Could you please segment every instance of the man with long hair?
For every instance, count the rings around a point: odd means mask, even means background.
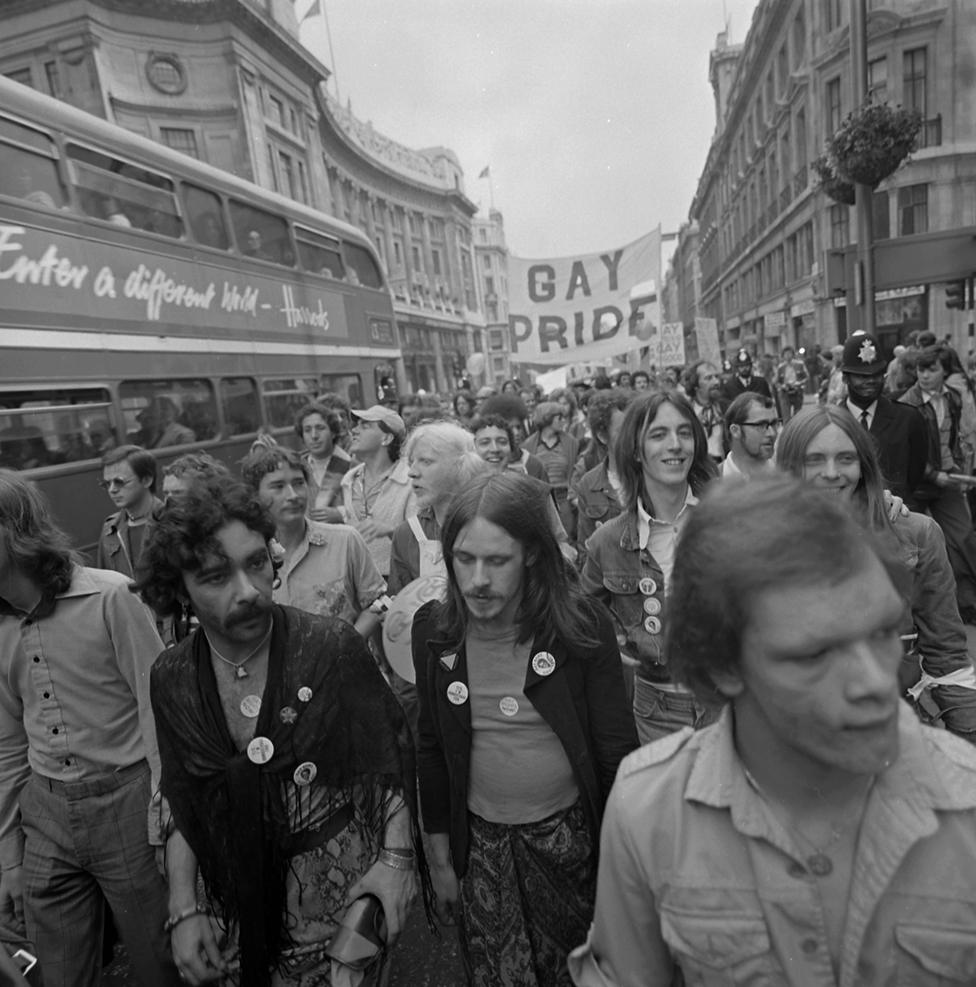
[[[704,429],[690,404],[676,392],[644,392],[627,407],[613,451],[623,492],[624,511],[597,529],[586,544],[586,559],[580,578],[583,591],[608,605],[615,618],[624,658],[635,671],[633,706],[638,735],[644,744],[686,726],[702,726],[709,713],[689,691],[673,681],[663,641],[676,543],[706,484],[718,474],[710,455]]]
[[[949,732],[922,726],[898,694],[905,601],[899,592],[900,566],[846,507],[841,495],[828,495],[792,478],[753,479],[705,497],[685,527],[674,566],[667,648],[675,676],[721,714],[713,725],[644,747],[623,762],[608,802],[603,828],[595,919],[588,941],[569,961],[577,987],[643,987],[660,984],[910,984],[973,983],[971,918],[976,912],[976,751]]]
[[[147,827],[151,796],[159,783],[159,763],[149,695],[149,668],[163,647],[150,612],[129,591],[128,575],[77,565],[65,534],[52,524],[50,508],[32,483],[7,470],[0,471],[0,881],[0,908],[8,926],[26,920],[26,934],[39,956],[46,987],[98,984],[106,902],[126,947],[137,983],[159,987],[179,983],[161,928],[166,915],[165,888],[156,867]]]
[[[622,757],[636,745],[612,624],[603,606],[578,594],[547,519],[545,496],[530,479],[504,471],[465,485],[450,506],[441,531],[448,584],[446,602],[425,604],[414,617],[413,654],[419,698],[418,767],[423,815],[432,851],[431,874],[442,919],[458,908],[462,951],[471,984],[481,987],[518,983],[521,987],[553,987],[569,983],[565,958],[575,936],[585,933],[592,911],[599,827],[607,791]]]
[[[416,888],[414,865],[420,842],[411,806],[415,785],[407,727],[365,644],[349,623],[272,603],[275,564],[270,547],[276,525],[258,497],[243,484],[219,479],[195,486],[162,508],[138,573],[142,597],[159,612],[174,615],[189,606],[200,626],[153,665],[151,689],[162,764],[162,791],[173,815],[166,851],[170,912],[166,925],[180,972],[191,985],[217,980],[237,967],[242,987],[275,984],[331,983],[326,950],[349,903],[368,892],[380,899],[392,940],[397,936]],[[198,898],[198,872],[206,895]]]

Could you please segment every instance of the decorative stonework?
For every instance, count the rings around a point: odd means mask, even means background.
[[[327,91],[324,84],[320,83],[316,92],[323,111],[343,134],[359,149],[379,163],[414,181],[420,181],[427,185],[445,189],[454,189],[454,180],[442,156],[450,153],[438,148],[436,159],[427,152],[414,150],[396,142],[376,131],[371,122],[364,122],[356,118],[348,106],[344,107]]]
[[[187,84],[187,77],[185,69],[179,56],[173,53],[150,52],[146,64],[146,73],[148,81],[158,91],[168,95],[180,95],[185,91]]]

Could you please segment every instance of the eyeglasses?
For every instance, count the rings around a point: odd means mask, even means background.
[[[99,485],[103,490],[116,489],[120,489],[124,488],[137,479],[136,477],[125,478],[119,477],[115,477],[107,480],[103,480],[99,481]]]
[[[781,419],[775,419],[775,420],[752,422],[742,422],[740,425],[759,428],[765,430],[769,430],[776,431],[781,428],[783,423]]]

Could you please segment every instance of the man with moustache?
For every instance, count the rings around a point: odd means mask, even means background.
[[[621,765],[604,817],[595,919],[588,940],[569,959],[574,982],[581,987],[645,987],[650,984],[882,985],[905,982],[920,987],[973,982],[976,908],[976,751],[951,733],[922,725],[897,691],[904,603],[896,587],[900,569],[843,504],[796,480],[772,477],[704,498],[684,529],[673,572],[667,648],[674,673],[704,701],[725,706],[717,723],[698,732],[684,731],[630,755]]]
[[[773,400],[750,392],[745,392],[735,399],[726,410],[725,423],[729,438],[730,451],[722,464],[722,476],[739,476],[750,480],[753,476],[768,474],[773,468],[772,459],[780,423]]]
[[[162,614],[190,605],[200,626],[177,646],[165,652],[152,668],[151,691],[162,764],[162,790],[172,814],[166,853],[170,913],[165,925],[181,975],[192,986],[217,981],[249,987],[285,987],[332,982],[327,950],[349,903],[367,893],[380,899],[392,942],[399,932],[416,888],[414,866],[421,841],[414,820],[412,754],[403,716],[362,640],[346,622],[272,604],[275,563],[270,549],[276,525],[258,497],[239,482],[214,480],[196,485],[161,509],[137,576],[144,600]]]
[[[920,506],[915,494],[925,475],[927,456],[927,439],[924,419],[917,409],[907,404],[892,401],[883,395],[886,376],[886,365],[875,337],[862,330],[851,335],[844,345],[841,363],[841,370],[847,394],[844,404],[871,436],[874,441],[886,486],[892,493],[902,498],[911,510],[919,510]]]
[[[746,349],[740,349],[732,363],[732,373],[725,382],[723,386],[723,397],[730,402],[744,392],[753,392],[772,399],[772,394],[768,382],[761,376],[754,374],[752,357]]]

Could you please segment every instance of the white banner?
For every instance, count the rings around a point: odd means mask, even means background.
[[[699,359],[710,363],[716,368],[722,368],[722,358],[718,334],[717,323],[715,319],[697,317],[695,321],[695,327]]]
[[[545,260],[509,257],[509,317],[512,357],[520,362],[558,365],[599,360],[643,347],[660,325],[660,305],[657,287],[660,277],[660,227],[627,246],[596,254]]]

